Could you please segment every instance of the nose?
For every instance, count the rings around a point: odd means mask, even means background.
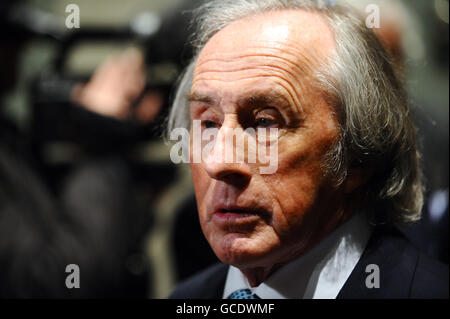
[[[245,168],[242,164],[232,163],[209,163],[205,165],[205,169],[209,176],[214,179],[222,181],[226,183],[234,186],[240,188],[247,186],[251,179],[251,175]]]
[[[222,181],[233,186],[241,188],[247,186],[251,179],[252,175],[250,166],[244,160],[240,161],[237,161],[237,152],[243,152],[246,150],[240,148],[236,150],[233,138],[227,137],[228,134],[232,134],[233,130],[222,127],[219,132],[215,140],[214,146],[208,156],[203,163],[205,170],[211,178]],[[231,157],[229,152],[233,155]],[[244,159],[247,156],[243,156]]]

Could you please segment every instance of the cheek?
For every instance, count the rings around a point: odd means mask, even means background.
[[[272,217],[272,226],[277,233],[282,238],[291,237],[301,227],[304,218],[311,209],[316,201],[317,187],[314,175],[304,171],[300,166],[298,169],[293,169],[282,176],[272,176],[268,182],[270,190],[269,194],[273,194],[273,201],[277,204]]]
[[[191,169],[191,173],[194,186],[197,203],[199,211],[202,211],[205,204],[205,199],[207,191],[209,186],[210,180],[209,176],[207,174],[200,164],[190,162],[192,163],[190,165]]]
[[[194,185],[194,187],[201,186],[203,178],[202,175],[202,169],[200,165],[201,164],[194,163],[193,164],[191,160],[190,167],[191,173]]]
[[[310,129],[301,129],[302,131],[287,137],[279,147],[279,167],[277,173],[265,177],[270,192],[278,204],[279,208],[273,217],[273,226],[281,236],[288,235],[301,226],[320,201],[323,200],[321,191],[329,182],[323,171],[323,164],[327,153],[334,144],[337,139],[337,131],[334,126],[328,121],[324,121],[319,118]]]
[[[205,236],[210,243],[214,249],[214,239],[217,235],[217,230],[211,220],[212,215],[208,213],[208,206],[211,205],[212,198],[211,197],[211,184],[213,181],[209,176],[204,169],[201,164],[195,164],[191,163],[191,171],[194,187],[198,210],[199,219],[202,230]]]

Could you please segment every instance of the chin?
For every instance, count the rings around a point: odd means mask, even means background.
[[[223,263],[235,266],[235,267],[239,268],[260,267],[264,265],[264,261],[267,260],[270,255],[271,249],[262,249],[262,245],[254,240],[243,237],[242,234],[228,234],[218,243],[212,246],[216,255]]]

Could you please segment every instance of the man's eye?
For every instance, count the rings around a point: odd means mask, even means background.
[[[214,122],[209,120],[206,120],[202,121],[202,123],[204,127],[204,128],[208,129],[212,128],[216,128],[218,127],[217,123]]]
[[[268,128],[277,126],[278,124],[275,120],[268,118],[261,117],[256,119],[256,127]]]

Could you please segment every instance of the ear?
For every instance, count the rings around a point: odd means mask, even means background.
[[[349,168],[346,179],[344,183],[344,192],[347,194],[351,194],[357,189],[366,184],[372,174],[372,169],[361,164],[358,160],[353,160]]]

